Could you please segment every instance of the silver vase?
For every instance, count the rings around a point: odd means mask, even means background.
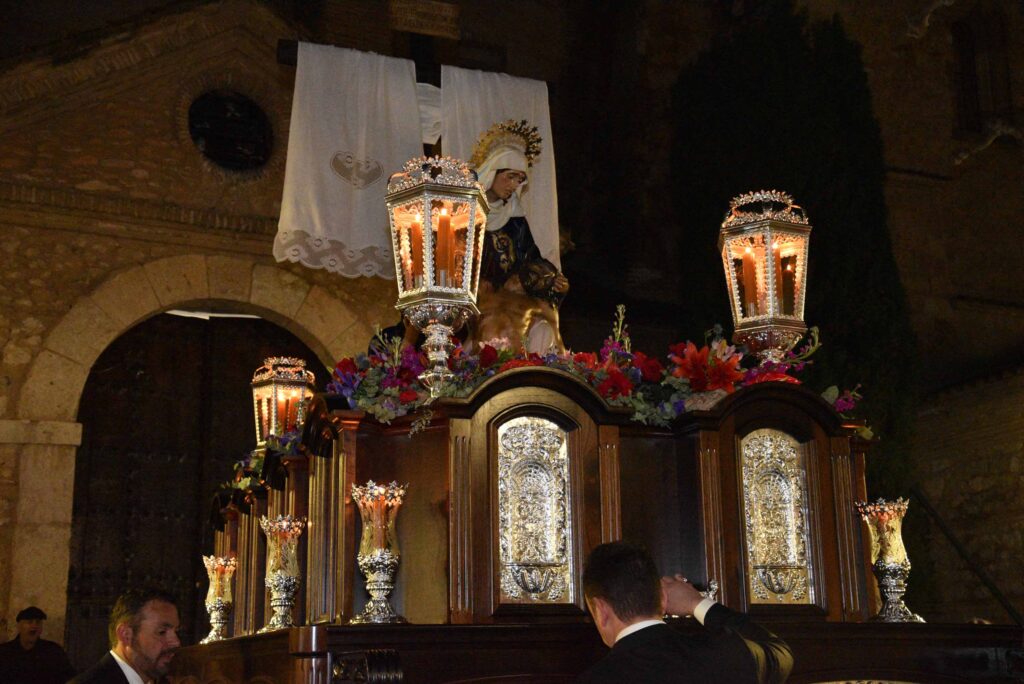
[[[271,598],[270,603],[273,613],[269,621],[259,632],[262,633],[294,626],[292,613],[299,582],[297,577],[282,573],[272,573],[265,578],[265,586],[271,591]]]
[[[388,598],[394,586],[400,555],[395,526],[395,520],[409,485],[398,485],[396,481],[386,485],[378,485],[371,480],[364,486],[352,485],[352,499],[359,510],[362,522],[362,534],[356,562],[366,578],[366,589],[370,597],[362,613],[352,618],[351,623],[358,624],[372,623],[379,624],[406,622],[404,618],[397,614],[390,604]]]
[[[872,568],[884,601],[883,605],[879,613],[871,619],[874,621],[900,623],[905,622],[926,622],[923,618],[911,611],[903,601],[903,596],[906,590],[906,583],[911,567],[909,559],[905,559],[901,562],[890,562],[880,559],[873,564]]]
[[[213,602],[206,602],[205,606],[209,614],[209,619],[211,626],[211,632],[199,643],[204,644],[222,640],[227,638],[227,631],[228,619],[232,609],[232,604],[220,598],[216,598]]]
[[[901,498],[891,501],[880,498],[874,502],[855,502],[854,506],[867,525],[870,535],[872,566],[884,603],[879,613],[870,619],[874,621],[898,623],[911,622],[924,622],[923,618],[913,612],[904,604],[903,599],[911,566],[902,538],[902,523],[908,508],[908,500]]]
[[[377,624],[398,623],[405,622],[404,618],[398,615],[390,604],[388,598],[394,587],[394,580],[399,563],[399,555],[386,548],[375,550],[368,554],[358,554],[357,559],[358,567],[367,579],[366,589],[370,596],[362,612],[350,621],[356,624],[372,623]]]

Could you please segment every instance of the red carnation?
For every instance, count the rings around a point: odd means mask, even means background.
[[[801,384],[800,380],[783,372],[772,371],[758,374],[745,384],[755,384],[776,381],[797,384]]]
[[[572,358],[574,362],[588,369],[593,369],[597,367],[598,363],[598,357],[596,353],[590,352],[580,352],[574,354]]]
[[[660,381],[664,370],[663,366],[656,358],[650,357],[641,352],[634,352],[633,365],[641,371],[642,381],[655,383]]]
[[[631,394],[633,388],[628,378],[616,367],[609,368],[607,377],[598,385],[597,389],[601,396],[608,398],[616,398],[620,396],[627,396]]]
[[[481,368],[489,368],[498,360],[498,352],[492,345],[484,345],[479,354],[479,363]]]
[[[399,395],[399,401],[403,404],[408,404],[414,402],[418,399],[419,395],[415,390],[411,389],[407,389],[402,391]]]
[[[335,368],[335,373],[340,376],[346,374],[354,374],[358,372],[358,369],[353,358],[345,358],[338,362]]]
[[[526,359],[513,359],[506,362],[499,368],[498,372],[502,372],[516,368],[525,367],[544,366],[544,361],[539,358],[528,358]]]

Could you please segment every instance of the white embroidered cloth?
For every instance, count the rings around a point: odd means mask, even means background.
[[[409,159],[423,154],[414,62],[358,51],[300,42],[290,126],[281,214],[273,251],[276,260],[298,262],[310,268],[322,268],[348,277],[373,276],[395,278],[385,199],[387,179]]]
[[[521,199],[532,234],[542,255],[561,269],[558,245],[558,215],[554,155],[546,84],[541,81],[516,77],[505,74],[442,66],[441,76],[442,124],[441,144],[445,154],[468,161],[481,134],[493,124],[510,119],[525,120],[537,127],[542,140],[542,151],[530,171],[530,179]]]

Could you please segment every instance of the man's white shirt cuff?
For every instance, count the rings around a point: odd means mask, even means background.
[[[716,602],[710,599],[705,598],[697,605],[693,612],[693,617],[703,625],[706,614],[709,610]]]

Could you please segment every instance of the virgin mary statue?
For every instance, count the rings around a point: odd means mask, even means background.
[[[486,194],[489,206],[482,258],[478,305],[481,313],[471,329],[469,342],[480,344],[496,338],[506,338],[515,347],[524,339],[527,351],[543,354],[550,351],[565,352],[558,325],[558,309],[570,287],[568,281],[552,262],[542,257],[521,203],[521,194],[528,190],[532,163],[541,152],[541,140],[536,128],[523,121],[508,120],[494,125],[480,137],[470,161]],[[557,226],[542,226],[538,229],[557,232]]]

